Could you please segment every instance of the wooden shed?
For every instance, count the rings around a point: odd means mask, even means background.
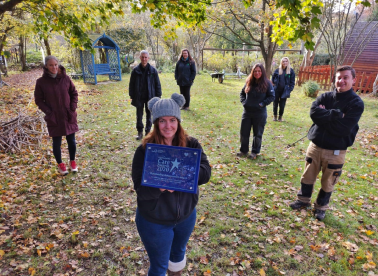
[[[349,65],[353,63],[353,68],[355,68],[356,72],[374,73],[378,73],[378,21],[373,21],[369,22],[357,22],[352,34],[349,37],[346,43],[345,49],[343,53],[345,57],[343,64],[345,65]],[[358,56],[359,52],[361,54]]]

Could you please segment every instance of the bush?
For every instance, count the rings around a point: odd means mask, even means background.
[[[314,60],[312,64],[312,66],[321,65],[329,65],[330,63],[331,56],[328,54],[316,54]]]
[[[27,59],[27,63],[34,63],[38,64],[43,63],[42,54],[40,51],[27,51],[26,57]]]
[[[319,84],[315,81],[310,80],[308,81],[302,85],[302,89],[304,93],[307,97],[317,97],[318,91],[319,93],[320,88]]]

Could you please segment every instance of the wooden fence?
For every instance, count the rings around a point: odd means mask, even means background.
[[[312,80],[317,82],[323,90],[330,90],[332,86],[332,82],[330,78],[330,65],[320,65],[322,66],[317,66],[301,67],[298,74],[297,79],[297,85],[300,86],[308,80]],[[377,75],[377,73],[368,73],[356,71],[356,81],[353,87],[354,91],[362,93],[369,93],[373,91],[373,85]]]

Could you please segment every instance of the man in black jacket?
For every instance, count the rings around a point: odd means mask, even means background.
[[[289,205],[293,209],[297,209],[310,206],[311,202],[311,198],[318,173],[322,170],[321,187],[318,196],[314,203],[315,211],[314,209],[315,217],[319,220],[323,220],[327,209],[334,186],[341,175],[347,148],[353,144],[359,128],[358,122],[364,110],[364,104],[358,95],[354,92],[352,87],[356,80],[356,74],[354,69],[349,66],[343,66],[336,69],[336,91],[325,93],[321,95],[313,102],[310,113],[313,124],[310,129],[307,136],[311,141],[306,154],[306,163],[304,172],[301,178],[301,188],[297,195],[298,199]]]
[[[143,49],[140,53],[140,57],[141,63],[133,69],[130,79],[129,88],[129,95],[132,100],[131,104],[136,107],[136,115],[137,119],[136,126],[138,133],[136,137],[137,140],[141,140],[143,136],[143,129],[144,127],[142,119],[143,119],[143,109],[145,108],[146,115],[146,119],[145,134],[147,135],[150,131],[152,124],[151,118],[151,114],[147,106],[147,102],[154,97],[161,97],[162,93],[161,86],[157,70],[152,66],[148,63],[149,57],[149,52]]]

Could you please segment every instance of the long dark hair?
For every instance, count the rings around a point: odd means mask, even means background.
[[[248,76],[246,80],[246,84],[245,93],[249,93],[250,90],[253,85],[257,85],[257,89],[256,87],[257,92],[262,93],[266,93],[267,90],[269,86],[269,81],[267,78],[266,72],[263,65],[264,64],[258,63],[254,65],[249,76]],[[261,69],[262,74],[260,78],[258,79],[256,79],[253,75],[255,68],[257,68],[257,67]]]
[[[178,59],[178,60],[182,60],[181,59],[183,55],[181,54],[185,51],[187,51],[188,55],[188,59],[190,64],[192,64],[194,61],[188,49],[187,48],[183,48],[185,49],[182,49],[181,53]]]
[[[144,138],[142,142],[143,147],[144,149],[147,143],[151,143],[165,145],[164,138],[161,134],[159,128],[159,119],[156,119],[154,123],[154,127],[152,131],[146,136]],[[189,137],[186,132],[183,128],[180,123],[180,121],[178,121],[177,132],[176,130],[175,136],[172,142],[172,146],[186,147]]]

